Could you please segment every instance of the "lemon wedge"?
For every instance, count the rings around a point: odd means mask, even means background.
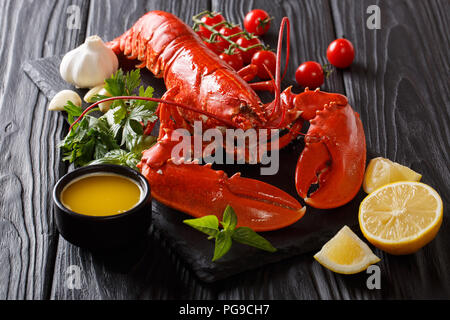
[[[346,274],[351,274],[358,273],[367,269],[372,264],[379,262],[380,260],[372,251],[348,226],[344,226],[333,238],[328,241],[314,257],[321,265],[337,273]]]
[[[399,164],[390,160],[380,157],[378,157],[371,160],[368,165],[365,174],[363,182],[363,188],[366,193],[370,193],[379,188],[387,184],[399,181],[420,181],[422,176],[418,173],[405,166]]]
[[[378,189],[371,193],[362,201],[359,211],[359,222],[361,230],[368,241],[380,249],[392,254],[407,254],[415,252],[432,240],[436,235],[441,225],[443,217],[443,205],[442,200],[439,195],[434,189],[427,185],[419,182],[413,182],[405,181],[389,184]]]

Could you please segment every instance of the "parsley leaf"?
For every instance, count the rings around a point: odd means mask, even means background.
[[[136,167],[140,160],[140,157],[136,153],[132,152],[128,152],[122,149],[116,149],[108,152],[102,157],[89,163],[90,165],[97,164],[113,164],[127,166],[137,170],[137,167]]]
[[[83,166],[95,163],[108,163],[124,165],[135,169],[141,158],[143,151],[151,147],[156,141],[156,137],[144,136],[144,126],[157,120],[156,111],[157,103],[137,100],[116,100],[112,105],[109,111],[97,118],[88,114],[99,109],[94,108],[77,123],[72,128],[60,145],[63,153],[63,160],[73,163],[77,166]],[[154,88],[141,86],[140,70],[138,69],[125,73],[120,69],[109,78],[105,80],[105,88],[110,96],[136,96],[135,91],[138,91],[138,96],[153,97]],[[69,101],[64,108],[68,116],[68,121],[71,125],[82,113],[83,109]],[[103,95],[97,95],[91,100],[95,102],[108,97]]]
[[[70,101],[68,101],[64,108],[68,115],[68,120],[71,125],[75,120],[74,117],[79,117],[82,113],[82,108],[75,105]]]

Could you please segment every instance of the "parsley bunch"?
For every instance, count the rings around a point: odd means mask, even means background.
[[[135,169],[141,158],[142,152],[152,146],[156,141],[156,137],[144,135],[144,127],[157,120],[156,111],[157,103],[152,101],[132,100],[115,100],[108,111],[98,118],[88,114],[99,109],[97,108],[92,109],[78,122],[72,128],[60,145],[63,153],[63,160],[73,163],[77,166],[105,163],[124,165]],[[109,96],[96,95],[92,100],[96,102],[111,96],[135,96],[148,97],[152,97],[154,90],[151,86],[145,87],[141,85],[140,69],[136,69],[125,74],[120,68],[111,78],[105,80],[105,88]],[[69,101],[64,108],[68,115],[68,123],[73,124],[76,117],[82,115],[83,109]]]

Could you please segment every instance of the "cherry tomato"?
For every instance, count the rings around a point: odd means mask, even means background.
[[[226,37],[231,36],[237,33],[242,32],[242,29],[238,26],[229,26],[225,25],[220,28],[219,33]],[[215,37],[216,43],[217,41],[217,46],[221,52],[225,50],[230,46],[230,42],[229,42],[218,35]],[[234,41],[240,36],[235,36],[237,37],[232,37],[230,38],[233,42]]]
[[[226,62],[237,71],[241,69],[243,66],[243,60],[241,54],[238,52],[234,52],[231,54],[224,52],[220,54],[219,57]]]
[[[323,84],[324,80],[324,72],[322,66],[318,63],[313,61],[309,61],[300,65],[296,71],[295,76],[296,80],[299,85],[303,87],[307,87],[311,89],[315,89]]]
[[[270,21],[271,19],[269,15],[266,11],[259,9],[254,9],[247,14],[244,19],[244,26],[247,31],[256,35],[262,35],[266,33],[270,27]]]
[[[220,28],[219,33],[225,36],[231,36],[238,33],[242,32],[242,29],[238,26],[232,26],[230,27],[225,25]],[[229,38],[233,41],[236,41],[240,36],[240,35],[237,36]]]
[[[349,40],[341,38],[333,41],[328,47],[327,52],[327,58],[331,64],[338,68],[345,68],[349,67],[352,63],[354,59],[354,48],[352,44]]]
[[[209,39],[211,32],[209,30],[202,28],[202,29],[201,31],[199,27],[199,30],[195,32],[203,39]]]
[[[258,38],[254,37],[250,38],[246,36],[242,35],[236,40],[236,44],[242,47],[243,48],[247,48],[256,45],[261,44],[261,43]],[[258,46],[254,48],[247,51],[240,51],[242,55],[245,64],[249,64],[250,63],[252,58],[255,53],[261,50],[262,46]]]
[[[216,35],[213,40],[213,42],[216,48],[216,52],[217,51],[220,53],[226,50],[230,45],[231,44],[227,41],[223,39],[219,36]]]
[[[207,41],[203,41],[206,46],[211,50],[218,55],[222,52],[224,51],[220,48],[218,47],[217,42],[206,40]]]
[[[209,26],[213,26],[221,22],[225,21],[225,19],[221,14],[215,13],[217,14],[212,14],[212,16],[208,14],[205,15],[199,20]],[[211,36],[211,32],[207,29],[201,25],[200,24],[198,31],[203,37],[208,38]],[[219,31],[222,26],[223,25],[220,25],[214,28]]]
[[[270,75],[267,72],[263,65],[267,65],[266,66],[272,74],[273,77],[275,77],[276,65],[276,55],[274,52],[265,50],[260,50],[254,54],[251,60],[251,63],[257,65],[258,69],[258,73],[257,74],[259,78],[264,79],[262,80],[270,79]]]

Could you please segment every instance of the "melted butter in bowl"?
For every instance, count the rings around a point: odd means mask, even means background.
[[[66,240],[78,246],[100,251],[127,248],[135,246],[137,242],[144,240],[151,222],[151,193],[150,186],[144,176],[137,171],[123,166],[105,164],[82,167],[66,174],[57,182],[53,190],[53,198],[55,205],[54,213],[57,229]]]
[[[142,198],[142,190],[134,181],[126,177],[117,174],[109,173],[95,173],[82,176],[73,181],[64,188],[61,194],[61,201],[65,207],[77,213],[92,216],[109,216],[123,213],[128,211],[137,205]]]

